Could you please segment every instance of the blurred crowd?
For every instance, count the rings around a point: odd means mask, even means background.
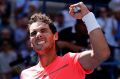
[[[38,62],[37,59],[37,55],[31,47],[31,45],[29,39],[29,32],[27,26],[30,16],[36,12],[41,12],[39,1],[19,0],[0,0],[0,79],[19,79],[21,71],[24,69],[34,65]],[[102,79],[100,78],[109,79],[120,79],[120,0],[111,0],[108,5],[101,6],[97,6],[87,5],[90,11],[93,11],[97,19],[98,23],[99,23],[107,41],[111,51],[111,55],[109,59],[102,64],[91,74],[87,76],[87,79]],[[56,44],[57,48],[57,54],[61,56],[67,53],[68,52],[81,52],[85,50],[91,49],[90,41],[89,40],[89,36],[87,32],[87,30],[82,20],[77,20],[70,16],[68,10],[69,4],[67,4],[64,8],[57,12],[49,13],[49,12],[45,14],[49,15],[52,18],[53,22],[56,27],[58,32],[59,32],[59,39]]]

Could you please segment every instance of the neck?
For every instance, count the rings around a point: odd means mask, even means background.
[[[39,63],[41,67],[46,67],[54,61],[57,56],[56,51],[57,50],[48,50],[50,51],[46,51],[48,52],[41,55],[39,55]],[[45,52],[45,51],[44,50],[44,52]]]

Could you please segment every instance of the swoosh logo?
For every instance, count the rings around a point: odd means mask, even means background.
[[[56,72],[68,66],[68,64],[66,64],[61,67],[49,73],[44,73],[43,78]],[[36,78],[34,79],[38,79],[40,78]]]

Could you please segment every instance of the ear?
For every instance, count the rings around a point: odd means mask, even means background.
[[[34,44],[30,43],[30,46],[33,47],[33,45]]]
[[[57,40],[58,40],[58,33],[57,31],[54,35],[54,39]]]
[[[30,38],[29,41],[30,48],[31,47],[33,47],[33,43],[32,45]]]

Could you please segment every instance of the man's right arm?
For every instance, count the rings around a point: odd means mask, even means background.
[[[27,73],[25,70],[23,70],[20,75],[20,79],[31,79],[30,76],[27,75],[28,71]]]

